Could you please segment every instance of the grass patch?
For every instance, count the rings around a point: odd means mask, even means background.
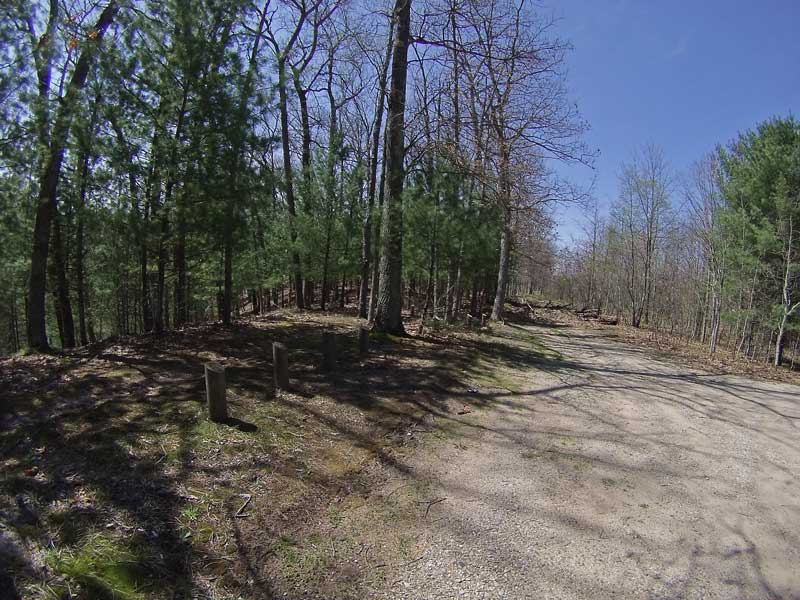
[[[194,504],[187,504],[181,511],[181,517],[188,520],[192,521],[196,519],[200,515],[201,509],[200,505]]]
[[[153,585],[145,554],[141,549],[129,546],[107,535],[97,533],[87,537],[78,548],[65,550],[52,550],[47,557],[47,563],[53,570],[81,586],[93,598],[104,600],[137,600],[151,597],[147,592]]]
[[[525,328],[513,325],[495,325],[493,329],[480,337],[480,350],[474,364],[470,370],[474,373],[474,382],[485,387],[493,387],[507,390],[513,393],[523,392],[527,383],[527,370],[544,367],[549,363],[560,361],[564,358],[559,352],[548,347],[534,334]]]
[[[274,549],[276,555],[280,561],[283,573],[289,580],[298,581],[303,581],[311,579],[320,572],[330,559],[322,547],[322,540],[319,536],[313,535],[305,539],[302,544],[288,536],[281,536]]]
[[[533,333],[522,327],[514,325],[505,325],[492,330],[493,336],[502,339],[510,340],[523,343],[530,350],[539,357],[553,360],[559,360],[563,359],[563,355],[559,352],[547,346]]]

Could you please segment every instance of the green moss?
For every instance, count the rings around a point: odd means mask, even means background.
[[[370,341],[377,343],[398,343],[404,340],[403,337],[384,332],[376,331],[370,331]]]

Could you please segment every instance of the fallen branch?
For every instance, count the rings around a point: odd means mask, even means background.
[[[401,567],[407,566],[414,563],[418,562],[424,558],[425,557],[425,553],[423,553],[423,554],[416,558],[412,560],[397,565],[398,568]]]
[[[243,510],[248,506],[252,498],[251,494],[241,494],[239,495],[246,498],[245,502],[243,503],[237,511],[234,516],[237,518],[243,518],[249,516],[248,514],[243,514]]]
[[[429,512],[432,506],[436,504],[440,503],[446,500],[448,498],[444,497],[443,497],[428,501],[425,513],[424,518],[427,518]]]

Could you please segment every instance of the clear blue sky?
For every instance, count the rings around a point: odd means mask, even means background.
[[[676,170],[682,171],[705,153],[773,115],[800,114],[800,0],[548,0],[547,9],[560,19],[555,28],[558,35],[572,42],[575,50],[568,56],[569,84],[573,97],[591,127],[586,141],[600,152],[594,174],[584,168],[561,170],[575,181],[587,181],[596,176],[595,195],[604,207],[615,197],[620,163],[628,158],[636,147],[650,141],[662,147]],[[581,211],[575,208],[558,209],[559,235],[565,244],[580,227]]]

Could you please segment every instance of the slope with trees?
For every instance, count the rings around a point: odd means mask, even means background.
[[[350,302],[381,331],[402,332],[403,311],[452,320],[483,311],[490,302],[498,320],[523,241],[548,235],[547,204],[573,196],[552,174],[552,160],[592,162],[580,139],[585,126],[567,96],[564,84],[567,45],[552,34],[552,21],[535,6],[510,0],[397,3],[380,7],[325,0],[252,3],[235,0],[90,4],[76,2],[9,2],[1,9],[4,64],[0,182],[4,189],[4,266],[9,278],[1,320],[2,352],[68,348],[117,334],[164,331],[191,323],[217,319],[226,324],[245,312],[260,312],[274,305],[345,308]]]

